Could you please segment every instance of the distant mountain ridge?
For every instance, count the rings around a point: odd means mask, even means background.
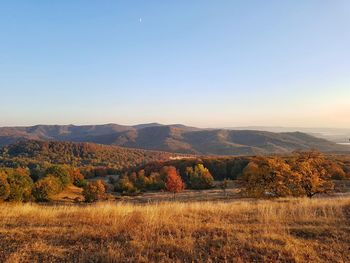
[[[84,125],[80,126],[72,125],[39,125],[27,127],[6,127],[0,128],[0,146],[7,145],[22,139],[51,141],[91,142],[101,144],[122,146],[123,147],[191,154],[208,155],[248,155],[271,154],[281,154],[290,152],[296,150],[307,150],[311,148],[326,152],[343,152],[350,151],[350,147],[339,145],[335,143],[300,132],[284,132],[278,133],[265,131],[251,130],[207,129],[192,127],[179,124],[169,125],[164,125],[157,123],[151,123],[131,126],[114,124],[96,125]]]

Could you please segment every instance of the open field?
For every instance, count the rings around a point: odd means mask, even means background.
[[[125,203],[101,203],[94,205],[81,205],[43,206],[32,204],[0,204],[0,262],[193,262],[350,262],[350,198],[346,198],[318,199],[281,199],[273,201],[195,202],[190,203],[172,202],[144,205]]]
[[[215,201],[219,201],[228,202],[235,200],[240,201],[248,200],[250,198],[245,198],[240,191],[242,190],[236,182],[232,181],[229,185],[225,192],[218,187],[211,189],[201,190],[197,190],[187,189],[177,194],[176,195],[175,200],[181,202]],[[156,191],[154,192],[147,192],[133,196],[117,196],[114,198],[118,201],[122,201],[136,203],[154,203],[172,201],[174,200],[173,194],[165,191]],[[350,180],[334,180],[335,188],[335,192],[327,195],[318,195],[314,198],[334,198],[343,196],[350,197]],[[66,200],[60,199],[61,202]]]
[[[241,193],[241,189],[238,184],[233,181],[231,181],[225,192],[217,187],[212,189],[202,190],[195,190],[187,189],[177,194],[176,195],[175,200],[179,202],[218,201],[229,202],[233,200],[245,201]],[[148,191],[150,192],[141,193],[133,195],[134,196],[121,195],[110,192],[107,199],[110,201],[127,202],[138,204],[166,202],[169,201],[174,201],[173,194],[166,191]],[[73,185],[70,185],[60,193],[52,197],[52,201],[58,204],[74,203],[78,200],[82,201],[84,198],[82,194],[82,189]],[[330,195],[321,195],[317,197],[327,198],[330,197],[350,196],[350,180],[334,180],[335,188],[335,192]],[[109,189],[113,186],[109,185]]]
[[[236,188],[227,189],[225,193],[220,189],[214,188],[215,189],[199,190],[185,190],[181,192],[176,194],[175,200],[179,202],[196,202],[200,201],[202,202],[213,201],[225,201],[225,202],[239,199],[241,200],[243,199],[240,193],[240,189]],[[161,202],[174,201],[174,197],[173,194],[165,191],[157,191],[153,192],[146,192],[138,195],[132,196],[115,196],[116,200],[121,201],[136,203],[156,203]]]

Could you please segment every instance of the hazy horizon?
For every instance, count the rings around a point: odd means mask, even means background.
[[[343,130],[350,131],[350,128],[326,127],[313,127],[303,126],[305,127],[299,126],[300,127],[294,126],[268,126],[262,125],[264,126],[258,125],[259,126],[254,125],[240,126],[199,126],[188,123],[178,123],[172,122],[166,123],[162,123],[156,121],[152,122],[138,122],[120,123],[114,122],[92,123],[54,123],[56,122],[48,123],[38,123],[23,125],[6,125],[0,126],[0,128],[13,127],[23,127],[42,126],[40,125],[47,126],[71,126],[69,125],[78,126],[82,126],[105,125],[113,125],[130,126],[145,125],[149,124],[170,125],[182,125],[192,127],[213,129],[217,128],[218,129],[262,129],[260,130],[274,129],[299,130],[297,129],[314,130]]]
[[[1,113],[0,126],[27,126],[39,124],[96,124],[115,123],[128,125],[156,122],[167,124],[176,123],[205,128],[255,126],[273,127],[334,128],[350,129],[349,115],[350,111],[350,36],[348,32],[350,25],[350,2],[345,0],[333,1],[311,1],[223,1],[218,3],[211,1],[178,1],[174,2],[152,1],[102,1],[63,1],[53,2],[11,1],[0,3],[0,69]]]

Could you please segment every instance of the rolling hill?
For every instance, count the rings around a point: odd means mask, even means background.
[[[132,166],[144,164],[154,161],[165,161],[182,155],[164,152],[135,149],[129,149],[124,147],[103,145],[91,143],[81,143],[50,141],[27,140],[23,140],[0,148],[0,164],[6,164],[7,161],[13,163],[15,162],[27,164],[32,162],[37,163],[42,163],[67,164],[75,166],[95,166],[110,167],[121,170]]]
[[[101,144],[121,146],[131,148],[203,155],[248,155],[271,154],[287,153],[296,150],[300,150],[317,149],[324,152],[343,152],[350,151],[350,147],[338,145],[334,143],[321,138],[317,138],[308,134],[299,132],[284,132],[278,133],[265,131],[251,130],[204,129],[185,126],[180,124],[170,125],[164,125],[156,123],[151,123],[132,126],[119,125],[115,124],[78,126],[72,125],[40,125],[28,127],[10,127],[0,128],[0,146],[11,144],[21,139],[52,141],[89,142]]]

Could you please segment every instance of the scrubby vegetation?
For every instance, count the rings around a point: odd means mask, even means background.
[[[104,204],[81,206],[42,206],[27,204],[16,205],[0,204],[0,262],[226,262],[349,262],[350,224],[349,218],[350,198],[337,199],[287,199],[276,201],[242,202],[186,203],[170,203],[141,205],[121,204]]]

